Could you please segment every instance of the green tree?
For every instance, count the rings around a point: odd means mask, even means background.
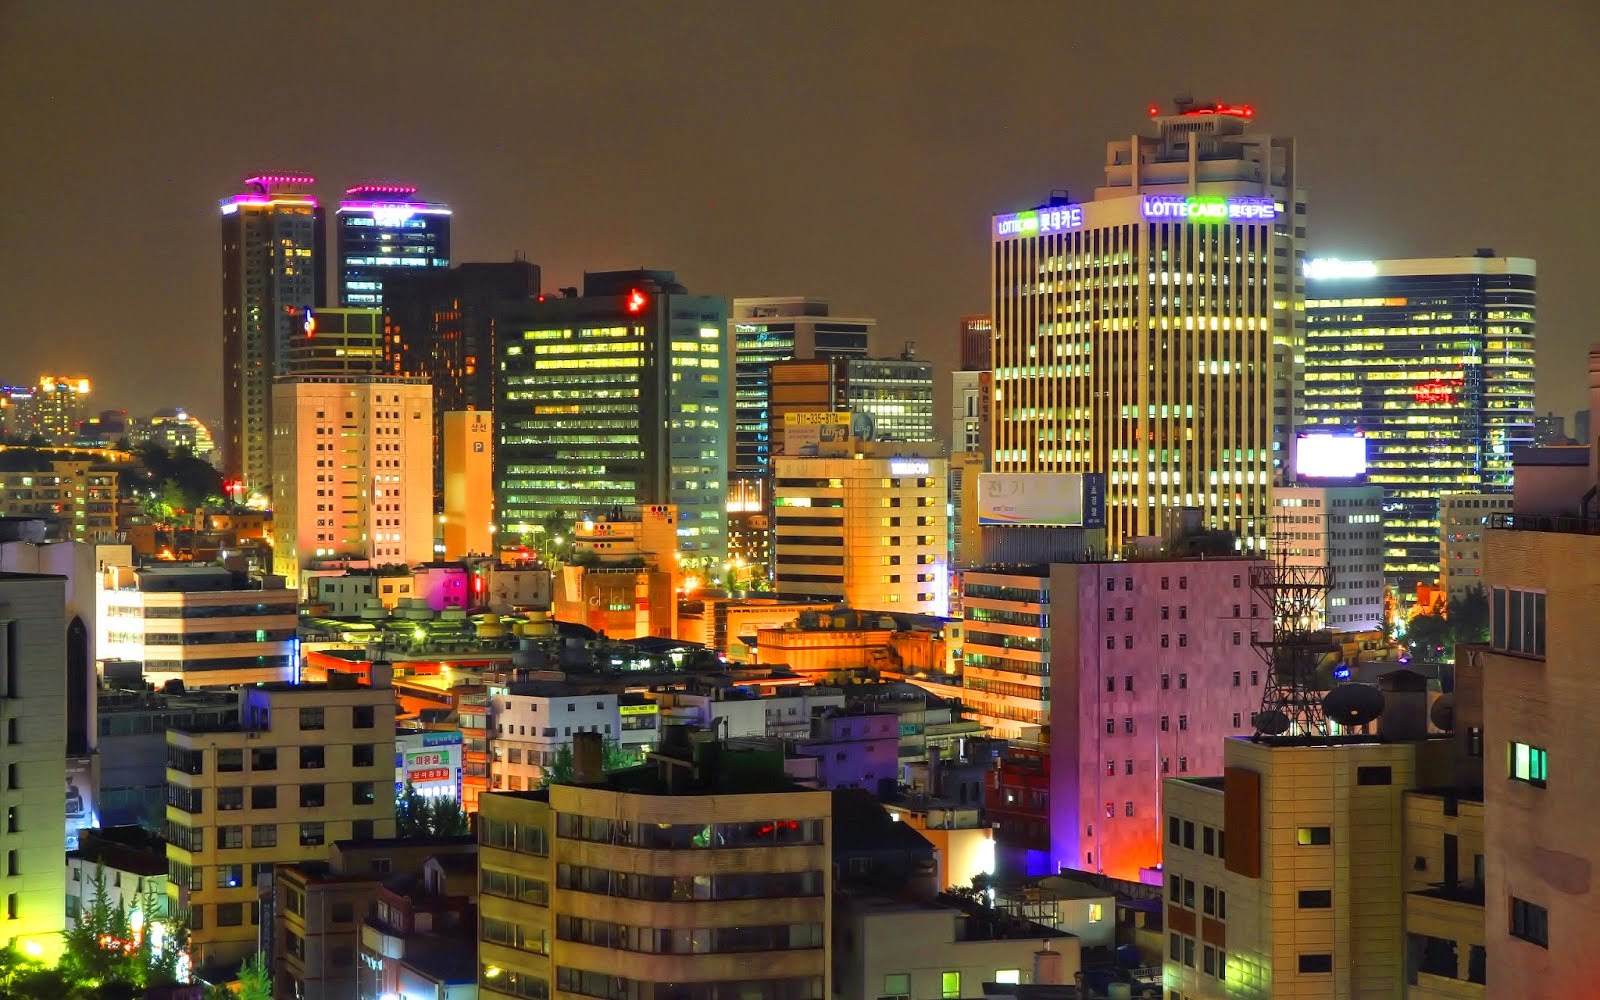
[[[448,797],[424,797],[408,782],[402,794],[396,801],[396,834],[402,838],[430,838],[460,836],[470,833],[470,826],[466,815],[458,800]]]
[[[541,787],[547,787],[552,784],[571,785],[574,781],[574,769],[572,748],[569,743],[559,748],[552,763],[544,768]],[[632,766],[638,762],[635,754],[622,748],[619,743],[606,739],[602,744],[602,767],[604,771],[609,772]]]
[[[237,995],[238,1000],[272,1000],[272,984],[271,969],[264,954],[258,952],[241,966],[239,974],[241,987]]]
[[[1475,585],[1464,593],[1450,600],[1447,613],[1454,643],[1484,643],[1488,641],[1490,628],[1490,611],[1487,593],[1481,585]]]
[[[1415,614],[1409,619],[1403,642],[1415,658],[1433,661],[1442,659],[1451,643],[1451,625],[1444,615],[1437,614]]]
[[[78,922],[66,931],[63,954],[58,969],[72,981],[82,983],[124,982],[142,984],[146,970],[140,966],[129,911],[111,904],[105,870],[101,864],[90,882],[93,895]]]

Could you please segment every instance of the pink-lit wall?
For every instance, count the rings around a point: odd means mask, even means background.
[[[1259,708],[1267,672],[1258,651],[1251,646],[1252,631],[1265,640],[1271,633],[1270,611],[1263,597],[1250,589],[1251,560],[1217,560],[1054,565],[1051,571],[1051,654],[1051,854],[1054,865],[1095,871],[1138,881],[1140,869],[1158,865],[1162,855],[1161,786],[1164,777],[1221,775],[1224,737],[1252,732],[1251,717]]]
[[[470,582],[468,572],[464,566],[420,566],[414,572],[415,595],[426,601],[428,607],[436,612],[451,608],[467,608]]]

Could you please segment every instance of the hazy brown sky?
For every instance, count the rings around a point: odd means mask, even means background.
[[[519,250],[544,267],[547,287],[577,283],[581,270],[636,266],[673,268],[692,291],[731,296],[801,294],[830,298],[839,312],[877,316],[885,352],[908,340],[947,369],[953,363],[957,316],[986,309],[988,215],[1029,206],[1055,186],[1086,197],[1099,179],[1105,141],[1141,129],[1146,105],[1179,94],[1256,105],[1259,128],[1297,136],[1310,196],[1313,255],[1458,255],[1482,246],[1539,259],[1540,407],[1579,407],[1594,306],[1600,7],[1589,0],[1404,2],[1134,3],[875,0],[680,2],[233,3],[0,1],[0,381],[31,381],[44,370],[89,374],[101,405],[142,411],[183,403],[208,420],[220,413],[219,201],[253,171],[311,171],[325,200],[358,180],[404,180],[453,205],[456,261],[506,259]]]

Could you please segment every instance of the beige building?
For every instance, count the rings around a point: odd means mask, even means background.
[[[173,678],[195,688],[293,680],[295,673],[294,653],[297,630],[297,596],[280,577],[254,577],[218,566],[194,565],[166,565],[144,568],[111,565],[102,570],[97,610],[97,654],[100,659],[136,661],[143,665],[144,679],[158,686]]]
[[[945,615],[949,607],[947,487],[949,460],[916,454],[914,445],[881,445],[855,457],[775,457],[775,544],[776,590],[781,600],[836,600],[859,610]],[[913,454],[895,457],[895,449]]]
[[[354,675],[334,674],[326,684],[260,684],[240,690],[239,722],[223,729],[171,729],[167,735],[168,890],[174,911],[189,913],[193,961],[197,967],[234,963],[257,951],[260,892],[270,892],[274,865],[328,860],[335,841],[394,836],[394,693],[386,677],[375,675],[373,686],[359,686]]]
[[[568,561],[552,581],[554,615],[560,620],[581,623],[618,640],[650,636],[678,638],[677,595],[680,587],[696,589],[707,581],[685,579],[679,574],[678,509],[670,504],[613,508],[607,516],[587,518],[574,524]]]
[[[1382,523],[1383,489],[1377,485],[1275,485],[1271,494],[1274,519],[1274,546],[1280,547],[1289,566],[1325,569],[1330,586],[1313,627],[1345,632],[1373,630],[1382,625],[1384,598]]]
[[[575,749],[577,785],[554,785],[546,791],[484,794],[479,803],[480,998],[500,1000],[570,995],[646,998],[669,984],[689,996],[754,995],[783,1000],[827,1000],[831,995],[831,793],[797,789],[784,774],[781,754],[730,749],[674,728],[649,764],[600,777],[600,736],[587,733]]]
[[[306,311],[301,321],[301,331],[290,339],[287,362],[282,374],[359,376],[381,374],[384,370],[383,341],[383,313],[379,309],[323,308]]]
[[[1445,839],[1430,836],[1430,817],[1436,815],[1428,798],[1411,793],[1447,784],[1452,777],[1452,739],[1419,737],[1426,726],[1425,692],[1388,693],[1390,708],[1378,723],[1380,737],[1349,736],[1310,741],[1227,739],[1222,778],[1169,779],[1165,787],[1163,872],[1166,881],[1166,928],[1169,937],[1163,972],[1168,998],[1365,998],[1482,996],[1471,992],[1407,991],[1418,973],[1408,928],[1432,929],[1437,937],[1467,932],[1412,898],[1434,874],[1417,866],[1414,856],[1443,870]],[[1470,873],[1463,873],[1453,891],[1470,894]],[[1431,830],[1443,829],[1443,795]]]
[[[113,470],[96,468],[89,461],[51,461],[49,471],[0,471],[0,516],[40,518],[58,522],[62,538],[78,541],[112,542],[117,526],[116,515],[118,474]]]
[[[1484,534],[1493,515],[1509,513],[1514,505],[1511,493],[1496,494],[1448,494],[1440,496],[1440,557],[1441,573],[1440,586],[1450,599],[1460,598],[1474,586],[1484,586],[1483,571]]]
[[[442,539],[444,560],[455,560],[470,555],[492,555],[496,550],[494,539],[493,452],[493,418],[489,411],[453,411],[442,414],[442,433],[443,481],[440,485],[443,496]]]
[[[995,217],[992,230],[993,404],[993,472],[1106,472],[1106,539],[1115,552],[1130,537],[1157,535],[1173,507],[1199,507],[1208,526],[1235,530],[1250,554],[1266,547],[1270,484],[1290,463],[1304,343],[1302,255],[1306,229],[1306,204],[1294,139],[1258,130],[1250,108],[1185,101],[1169,113],[1152,107],[1153,134],[1136,134],[1106,144],[1104,183],[1081,205],[1060,197],[1029,211]]]
[[[432,391],[426,378],[305,375],[279,378],[273,386],[272,432],[275,523],[274,569],[298,590],[305,572],[321,563],[417,564],[433,558],[433,485],[430,476],[416,473],[430,467],[432,452]]]

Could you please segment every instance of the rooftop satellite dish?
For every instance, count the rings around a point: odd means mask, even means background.
[[[1445,694],[1434,701],[1429,711],[1429,719],[1435,727],[1444,732],[1452,732],[1454,727],[1454,694]]]
[[[1253,720],[1256,729],[1259,733],[1270,736],[1281,735],[1288,731],[1290,723],[1287,715],[1279,710],[1273,709],[1258,713]]]
[[[1359,726],[1377,719],[1383,710],[1385,702],[1383,694],[1377,687],[1359,683],[1350,683],[1337,686],[1324,697],[1322,704],[1327,718],[1343,727]]]

